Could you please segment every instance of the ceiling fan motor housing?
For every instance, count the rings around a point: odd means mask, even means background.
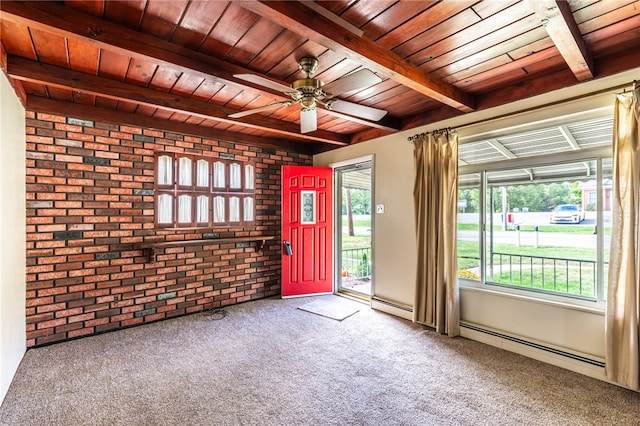
[[[315,108],[315,104],[317,100],[322,100],[325,96],[324,92],[321,89],[324,83],[322,81],[312,78],[298,79],[292,83],[292,87],[296,92],[292,94],[295,100],[300,100],[301,105],[305,108],[310,109]]]
[[[315,109],[316,101],[321,101],[326,95],[322,90],[323,82],[317,79],[311,77],[311,75],[317,71],[319,64],[318,58],[313,57],[302,57],[298,62],[300,71],[301,70],[306,74],[306,78],[296,80],[292,83],[292,87],[296,92],[291,94],[295,101],[300,101],[304,111],[307,110]]]

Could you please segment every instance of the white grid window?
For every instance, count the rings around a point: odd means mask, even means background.
[[[159,153],[156,157],[156,180],[155,184],[156,196],[156,226],[163,228],[199,228],[241,226],[252,224],[255,220],[255,168],[253,164],[223,159],[202,157],[183,154]]]

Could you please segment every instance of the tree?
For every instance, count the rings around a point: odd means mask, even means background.
[[[515,209],[539,212],[552,210],[556,206],[560,204],[576,204],[582,199],[582,191],[578,188],[579,182],[570,183],[566,182],[562,183],[538,184],[516,185],[507,186],[507,204],[509,212]],[[493,202],[493,212],[502,212],[502,186],[491,186]],[[478,189],[465,189],[459,191],[459,198],[464,198],[468,200],[475,198],[478,199]],[[478,210],[471,210],[468,206],[467,211],[471,212],[479,211],[479,202],[475,202],[473,207]]]
[[[467,188],[459,190],[458,200],[467,200],[467,206],[465,209],[465,213],[476,213],[480,211],[480,205],[479,188]]]
[[[371,191],[367,190],[351,188],[350,191],[351,204],[352,208],[352,214],[367,215],[371,214]],[[346,188],[343,188],[342,201],[342,214],[347,214],[346,193]]]
[[[551,210],[554,207],[561,204],[573,204],[575,200],[573,196],[570,191],[570,184],[566,183],[553,183],[549,185],[548,191],[547,206],[547,210]]]
[[[543,211],[547,208],[544,201],[545,195],[545,189],[546,185],[523,185],[519,186],[512,186],[507,188],[508,200],[510,208],[518,208],[522,210],[526,208],[530,211]]]

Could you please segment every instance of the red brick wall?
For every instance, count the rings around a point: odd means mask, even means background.
[[[205,139],[186,135],[27,111],[27,296],[27,346],[36,346],[201,311],[207,308],[224,306],[280,294],[280,166],[286,164],[312,164],[308,155]],[[221,154],[256,162],[256,225],[248,228],[209,229],[204,232],[219,232],[221,237],[260,235],[275,235],[276,239],[257,252],[255,243],[216,244],[166,248],[159,253],[155,262],[151,263],[144,251],[136,248],[136,244],[151,240],[203,239],[202,232],[161,230],[154,229],[154,155],[156,151],[185,152],[216,157]]]

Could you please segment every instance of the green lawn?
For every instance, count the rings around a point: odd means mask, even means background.
[[[535,264],[531,265],[528,263],[520,269],[518,264],[512,271],[507,265],[496,265],[494,271],[493,276],[488,279],[493,282],[521,287],[543,290],[562,293],[591,297],[595,297],[595,272],[590,264],[581,264],[572,262],[567,265],[563,264],[555,270],[551,264],[545,264],[544,271],[541,264]]]
[[[597,250],[592,248],[558,247],[542,247],[536,248],[529,246],[524,246],[516,247],[515,245],[503,244],[495,244],[493,248],[493,252],[530,256],[555,258],[585,260],[596,260]],[[478,266],[478,260],[467,259],[470,258],[479,258],[479,246],[477,242],[471,241],[457,241],[458,250],[459,264],[459,269],[466,269],[470,267]]]
[[[357,227],[365,227],[370,228],[371,226],[371,220],[370,218],[368,219],[357,219],[353,220],[353,225]],[[343,214],[342,218],[342,222],[343,226],[347,226],[348,222],[347,216]]]
[[[342,237],[342,249],[371,247],[371,236],[349,236],[343,234]]]

